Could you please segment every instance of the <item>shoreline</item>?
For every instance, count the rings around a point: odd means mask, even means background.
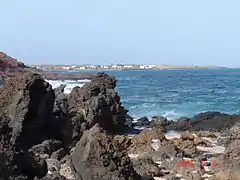
[[[136,71],[153,70],[188,70],[205,69],[233,69],[235,68],[221,67],[198,67],[196,68],[192,67],[194,68],[189,67],[183,68],[175,67],[177,68],[169,68],[165,67],[163,68],[147,68],[143,69],[139,68],[129,68],[117,69],[111,68],[113,69],[103,69],[105,68],[97,69],[80,69],[74,70],[58,69],[52,69],[47,70],[45,69],[41,69],[45,72],[76,72],[93,71]]]
[[[29,73],[18,77],[14,77],[6,82],[4,87],[0,89],[0,130],[3,130],[0,146],[0,151],[4,158],[4,164],[0,168],[4,170],[0,174],[0,179],[37,179],[51,180],[55,179],[74,180],[84,180],[127,179],[138,180],[143,179],[152,180],[181,178],[188,180],[204,179],[208,178],[215,179],[226,175],[229,180],[229,173],[224,174],[226,170],[232,174],[237,173],[239,169],[234,169],[233,164],[239,163],[240,151],[240,115],[231,115],[218,112],[209,112],[201,113],[191,118],[184,117],[174,121],[169,121],[161,116],[154,116],[151,121],[143,117],[136,122],[128,114],[126,108],[122,106],[119,95],[115,92],[116,78],[105,74],[98,74],[91,81],[80,88],[74,88],[69,95],[64,94],[64,84],[54,89],[45,81],[41,75]]]

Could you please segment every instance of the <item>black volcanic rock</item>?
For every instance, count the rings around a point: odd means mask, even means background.
[[[61,141],[55,140],[46,140],[44,141],[40,144],[38,144],[34,146],[30,149],[28,150],[31,152],[32,152],[37,155],[38,154],[46,154],[50,155],[55,151],[60,150],[58,149],[62,148],[62,144]]]
[[[5,119],[8,123],[8,127],[12,129],[11,138],[11,142],[14,144],[20,141],[27,148],[32,145],[37,143],[46,138],[39,136],[39,134],[47,136],[47,126],[50,125],[52,118],[52,112],[54,100],[54,93],[50,85],[42,79],[40,75],[36,74],[28,73],[22,76],[11,79],[4,84],[3,88],[0,89],[0,99],[1,97],[0,106],[0,116],[1,114],[4,122]]]
[[[191,128],[192,127],[191,123],[191,119],[186,117],[182,117],[178,119],[176,120],[178,121],[170,121],[168,125],[167,126],[168,129],[181,130],[187,130]]]
[[[74,152],[72,156],[73,165],[77,173],[79,179],[86,180],[137,180],[142,178],[138,175],[135,171],[126,150],[130,143],[130,139],[122,137],[107,135],[101,131],[101,129],[96,123],[96,125],[89,130],[90,131],[85,131],[81,139],[77,144]]]
[[[8,177],[26,176],[31,179],[36,176],[41,177],[45,175],[47,170],[46,167],[46,163],[41,159],[30,152],[28,152],[28,149],[44,140],[49,138],[52,132],[51,124],[52,116],[52,111],[54,100],[54,93],[49,84],[42,79],[40,75],[36,74],[28,73],[21,76],[8,80],[0,90],[0,132],[1,136],[0,145],[0,154],[1,162],[0,169],[2,170],[0,174],[0,179]]]
[[[72,91],[68,99],[68,106],[69,104],[68,113],[68,119],[64,125],[62,129],[63,135],[66,139],[64,141],[69,143],[70,142],[76,143],[80,138],[84,130],[90,129],[92,127],[96,124],[98,124],[105,130],[112,133],[122,131],[125,126],[126,115],[127,111],[120,103],[120,98],[114,90],[116,85],[116,81],[114,77],[109,76],[105,74],[98,74],[91,82],[86,84],[80,88],[81,87],[75,87]]]
[[[151,123],[147,117],[143,117],[139,118],[135,123],[134,121],[134,126],[145,126],[149,127]]]
[[[185,156],[194,158],[204,152],[199,151],[199,147],[215,148],[215,140],[222,145],[226,146],[225,154],[215,154],[207,155],[227,160],[239,160],[240,149],[239,142],[239,127],[240,115],[230,115],[217,112],[210,112],[202,113],[192,118],[182,118],[176,121],[168,121],[163,117],[155,117],[150,122],[146,117],[141,120],[153,129],[143,131],[134,137],[130,137],[118,134],[129,133],[129,129],[134,125],[131,117],[127,115],[127,110],[121,105],[120,98],[114,89],[116,85],[116,79],[103,73],[94,77],[91,82],[86,84],[82,87],[75,87],[69,96],[64,94],[64,85],[54,89],[44,80],[42,75],[31,73],[22,73],[21,75],[8,79],[0,90],[0,180],[63,180],[67,179],[86,180],[126,180],[151,179],[155,176],[165,176],[162,178],[175,177],[179,170],[175,168],[177,161]],[[164,135],[165,129],[185,130],[189,129],[178,138]],[[215,133],[207,130],[218,131],[224,130],[225,133]],[[192,177],[187,172],[181,178]],[[202,137],[212,137],[213,141],[207,140]],[[227,143],[220,143],[221,138],[225,139]],[[199,179],[199,173],[191,179]],[[161,164],[155,163],[161,160]],[[193,135],[190,131],[195,131]]]
[[[175,122],[174,121],[170,123],[171,124],[166,127],[168,129],[175,130],[179,130],[200,131],[222,131],[230,128],[236,123],[240,122],[240,116],[238,115],[231,115],[218,112],[205,112],[197,115],[192,118],[181,118]]]

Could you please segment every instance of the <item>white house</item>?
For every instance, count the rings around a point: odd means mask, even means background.
[[[133,66],[131,65],[125,65],[122,67],[127,68],[133,68]]]

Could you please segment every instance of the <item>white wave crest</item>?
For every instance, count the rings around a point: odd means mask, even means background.
[[[70,94],[72,89],[77,86],[81,87],[86,83],[90,82],[91,81],[87,79],[81,80],[49,80],[45,79],[45,81],[46,81],[51,85],[53,89],[58,87],[62,84],[66,85],[64,92],[66,94]]]

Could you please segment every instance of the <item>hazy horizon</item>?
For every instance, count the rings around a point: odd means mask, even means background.
[[[227,1],[221,0],[215,0],[209,1],[205,0],[199,1],[183,0],[163,1],[153,0],[151,1],[139,0],[126,1],[128,0],[116,1],[104,0],[80,1],[74,0],[67,2],[63,0],[41,1],[14,1],[10,0],[2,2],[0,14],[1,19],[0,42],[0,50],[17,59],[27,64],[100,64],[155,64],[180,65],[240,67],[240,54],[238,51],[240,43],[240,15],[239,8],[240,2],[236,0]]]
[[[25,65],[34,66],[41,66],[39,65],[45,66],[49,66],[53,65],[60,66],[73,66],[90,65],[95,65],[93,66],[101,65],[99,66],[108,65],[148,65],[165,66],[203,66],[201,67],[208,66],[224,67],[228,67],[226,66],[218,66],[209,64],[207,65],[202,64],[204,65],[185,64],[156,64],[140,63],[141,64],[135,63],[113,63],[97,64],[91,64],[87,63],[81,64],[70,64],[72,63],[66,64],[68,63],[60,64],[53,64],[49,63],[47,64],[27,64]]]

